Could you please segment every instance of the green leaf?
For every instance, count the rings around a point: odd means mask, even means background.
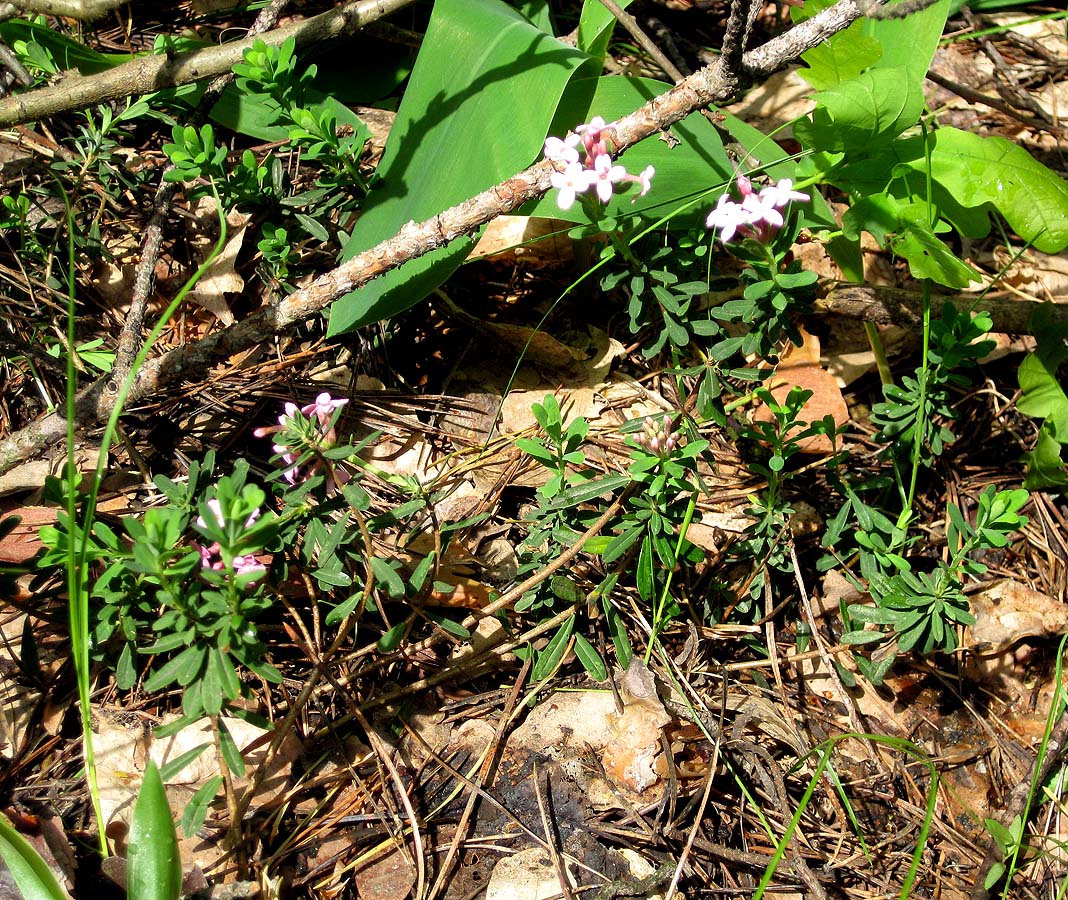
[[[405,590],[404,583],[395,567],[398,563],[389,561],[380,557],[371,557],[370,562],[376,579],[386,590],[391,597],[404,597]]]
[[[209,115],[213,121],[229,129],[264,142],[288,141],[290,137],[290,124],[281,118],[282,110],[273,99],[261,94],[248,94],[232,86],[225,90]],[[348,126],[352,128],[354,140],[362,144],[371,136],[367,126],[352,109],[337,100],[334,96],[311,90],[306,100],[307,107],[317,118],[327,114],[333,117],[337,126]]]
[[[387,653],[396,649],[403,637],[406,629],[406,622],[401,622],[396,625],[392,626],[387,632],[380,637],[377,643],[377,647],[380,652]]]
[[[609,44],[617,19],[600,0],[584,0],[577,33],[577,46],[592,57],[599,69],[603,66]],[[619,0],[618,6],[623,9],[630,5],[631,0]]]
[[[634,190],[615,195],[605,210],[609,216],[626,217],[645,210],[647,215],[664,215],[682,202],[696,197],[711,188],[725,186],[733,176],[734,166],[724,150],[720,136],[714,127],[697,112],[671,127],[670,132],[680,143],[672,148],[665,141],[652,137],[626,150],[617,160],[632,174],[637,174],[650,164],[656,169],[650,193],[638,198]],[[606,76],[595,79],[576,78],[569,86],[554,119],[550,134],[562,137],[567,131],[597,115],[609,121],[630,113],[653,98],[671,89],[671,85],[657,80],[622,76]],[[545,197],[523,208],[524,214],[566,220],[586,224],[590,221],[581,204],[576,203],[567,211],[559,209],[555,190],[550,192]],[[688,209],[680,223],[702,224],[713,202],[714,198]]]
[[[218,724],[219,734],[219,745],[223,761],[229,770],[238,777],[244,776],[246,768],[243,757],[224,721],[219,720]]]
[[[180,896],[182,883],[182,869],[175,826],[162,779],[155,763],[149,760],[132,816],[128,844],[127,889],[130,900],[176,900]]]
[[[801,57],[811,68],[800,73],[816,88],[830,87],[848,80],[867,68],[904,68],[908,82],[913,86],[920,86],[925,77],[943,32],[949,9],[949,0],[942,0],[927,8],[901,19],[877,19],[864,17]],[[821,10],[832,5],[835,0],[806,0],[803,7],[791,9],[795,21],[811,17]]]
[[[1037,310],[1033,318],[1033,331],[1040,338],[1037,350],[1025,357],[1018,370],[1018,379],[1022,394],[1017,403],[1017,408],[1026,415],[1047,420],[1050,424],[1050,435],[1063,443],[1068,443],[1068,398],[1057,374],[1060,367],[1068,356],[1065,340],[1068,336],[1068,326],[1051,323],[1051,309],[1047,304]]]
[[[429,620],[436,624],[449,634],[464,639],[470,638],[471,634],[469,630],[460,624],[442,615],[430,612],[424,611],[423,615]]]
[[[209,779],[193,796],[183,812],[181,819],[182,831],[186,837],[192,837],[200,828],[206,819],[210,806],[223,782],[223,778],[220,774]]]
[[[893,252],[902,257],[908,262],[910,273],[917,279],[929,279],[945,286],[958,289],[966,288],[971,281],[980,279],[980,275],[970,266],[955,256],[943,242],[930,229],[915,223],[908,223],[888,243]]]
[[[1021,238],[1032,242],[1036,249],[1046,253],[1056,253],[1068,246],[1068,183],[1016,144],[1000,137],[984,137],[954,128],[943,128],[936,132],[932,160],[932,174],[964,207],[974,207],[989,203],[997,209]],[[922,158],[913,165],[922,170]]]
[[[11,19],[0,23],[0,39],[9,46],[18,41],[35,42],[47,50],[61,70],[77,69],[82,75],[91,75],[130,61],[131,54],[104,54],[92,49],[81,42],[72,39],[48,24],[18,19]]]
[[[608,677],[608,669],[600,654],[582,634],[575,634],[574,652],[586,671],[593,680],[600,682],[605,681]]]
[[[1059,488],[1068,485],[1068,469],[1062,456],[1063,445],[1053,436],[1051,423],[1047,421],[1040,430],[1035,448],[1022,456],[1028,469],[1022,486],[1029,490],[1040,490],[1050,488]]]
[[[864,645],[877,642],[882,640],[886,637],[882,632],[878,631],[863,630],[859,631],[845,632],[840,639],[843,644],[852,645]]]
[[[803,54],[802,59],[808,67],[797,71],[800,76],[818,91],[835,87],[854,78],[877,62],[883,54],[882,44],[878,39],[861,33],[862,23],[857,20],[845,30]]]
[[[0,855],[24,900],[69,900],[69,896],[38,852],[33,847],[9,822],[4,816],[0,815]]]
[[[165,763],[160,772],[160,777],[165,781],[171,779],[184,768],[191,763],[206,751],[211,745],[208,743],[204,743],[181,754],[177,757]]]
[[[560,98],[571,76],[585,63],[588,57],[550,37],[500,0],[437,0],[371,192],[342,258],[346,260],[396,234],[406,222],[425,220],[514,174],[537,158]],[[331,310],[329,332],[332,336],[395,314],[419,302],[461,263],[474,243],[465,236],[388,274],[337,300]]]
[[[639,553],[636,571],[636,580],[639,594],[643,600],[650,601],[654,598],[655,589],[654,552],[651,539],[644,539],[641,545]]]
[[[815,95],[818,105],[810,120],[800,120],[794,124],[794,133],[806,147],[833,152],[862,150],[879,143],[888,142],[916,123],[924,107],[925,102],[921,84],[911,82],[904,68],[881,68],[862,74],[851,80]]]
[[[532,669],[531,677],[534,682],[542,681],[554,672],[562,659],[567,649],[575,623],[575,619],[572,615],[560,627],[542,651],[538,654],[537,659]]]

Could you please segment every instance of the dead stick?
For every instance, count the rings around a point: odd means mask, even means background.
[[[922,296],[916,292],[888,287],[868,285],[843,285],[831,289],[826,297],[816,302],[815,306],[818,311],[855,318],[884,325],[914,326],[922,321]],[[932,304],[936,314],[945,302],[950,302],[960,313],[986,311],[991,315],[994,333],[1017,334],[1032,334],[1032,318],[1035,312],[1046,304],[1041,301],[1007,293],[991,293],[981,298],[977,295],[952,295],[932,297]],[[1053,323],[1068,322],[1068,303],[1050,304]]]
[[[328,306],[334,300],[409,261],[471,233],[489,221],[543,195],[550,188],[549,177],[555,170],[550,161],[543,161],[422,223],[408,223],[397,235],[360,254],[287,297],[275,301],[240,322],[148,361],[136,375],[126,402],[132,403],[163,387],[192,376],[200,377],[213,363],[263,343]],[[611,125],[617,153],[668,127],[701,108],[727,100],[736,93],[740,80],[718,60]],[[769,74],[849,25],[861,15],[854,0],[841,1],[743,57],[745,76],[753,78]],[[66,421],[58,412],[44,416],[0,442],[0,473],[65,438]],[[81,426],[106,419],[114,403],[119,385],[107,376],[80,392],[75,400],[75,419]]]
[[[229,70],[243,58],[244,51],[253,45],[256,36],[249,36],[241,40],[183,53],[139,57],[98,74],[83,76],[76,72],[68,72],[55,84],[0,100],[0,127],[37,120],[111,100],[150,93],[213,77]],[[414,0],[358,0],[306,20],[257,36],[268,45],[277,47],[290,37],[295,38],[297,49],[357,31],[372,22],[410,4]]]
[[[133,291],[127,316],[117,343],[116,360],[111,372],[112,381],[119,384],[125,379],[141,346],[143,325],[147,304],[155,285],[155,268],[162,246],[164,221],[169,213],[178,187],[177,182],[161,180],[153,204],[151,216],[145,228],[141,258],[135,270]],[[203,123],[222,93],[235,77],[232,72],[227,72],[210,83],[201,98],[189,124],[197,128]],[[256,17],[247,34],[251,38],[274,28],[288,0],[272,0]],[[164,180],[167,173],[176,167],[169,163],[160,177]]]

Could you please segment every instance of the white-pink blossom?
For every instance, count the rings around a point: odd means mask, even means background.
[[[706,227],[718,229],[720,240],[724,243],[728,243],[738,231],[753,223],[753,211],[730,199],[729,195],[722,194],[716,207],[711,212],[706,220]]]
[[[568,164],[562,172],[554,172],[550,177],[550,183],[559,191],[557,199],[559,207],[563,210],[568,210],[573,205],[578,194],[585,192],[593,182],[596,174],[584,168],[576,161]]]
[[[651,179],[655,173],[655,169],[652,165],[648,165],[637,177],[637,181],[642,188],[632,202],[641,196],[645,196],[651,188]]]
[[[545,159],[565,165],[579,162],[579,156],[577,146],[582,138],[577,134],[570,134],[563,140],[551,136],[546,139],[544,146],[544,155]]]
[[[791,202],[809,202],[809,196],[805,193],[793,190],[793,183],[791,179],[782,179],[777,184],[767,186],[761,190],[759,196],[764,203],[777,209],[782,209]]]
[[[627,177],[626,168],[620,165],[613,165],[611,157],[603,153],[595,158],[593,171],[590,181],[595,187],[599,199],[606,204],[610,201],[613,193],[613,184],[622,180]]]

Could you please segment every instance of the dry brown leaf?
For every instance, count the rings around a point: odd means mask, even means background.
[[[804,339],[800,347],[792,346],[782,358],[773,377],[768,384],[773,395],[779,403],[783,403],[790,392],[795,387],[813,392],[806,404],[801,416],[803,421],[814,422],[831,415],[837,428],[849,422],[848,407],[836,380],[829,372],[820,365],[820,346],[818,337],[802,332]],[[825,435],[814,435],[798,442],[800,452],[812,454],[830,454],[833,449],[831,439]],[[774,417],[770,409],[762,405],[753,416],[758,421],[772,421]]]
[[[25,562],[38,552],[42,546],[38,537],[38,531],[42,526],[52,524],[57,520],[58,509],[54,507],[26,506],[15,506],[4,511],[3,516],[17,515],[21,522],[0,540],[0,562],[8,564],[17,564]]]
[[[195,287],[187,296],[189,300],[203,307],[216,316],[223,325],[232,325],[235,321],[225,296],[230,293],[240,293],[244,288],[244,280],[235,270],[235,265],[244,241],[246,227],[251,218],[250,214],[231,211],[227,216],[227,239],[220,253],[212,262]],[[207,235],[216,233],[217,223],[215,198],[204,197],[197,205],[195,213],[210,231],[192,242],[196,248],[198,262],[204,262],[214,247],[216,239]]]
[[[971,610],[977,622],[965,629],[964,646],[979,654],[998,654],[1010,649],[1015,643],[1028,638],[1053,638],[1068,632],[1068,605],[1008,578],[995,583],[970,598]]]

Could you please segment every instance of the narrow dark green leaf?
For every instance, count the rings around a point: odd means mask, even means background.
[[[45,862],[32,846],[8,821],[4,816],[0,815],[0,855],[24,900],[69,900],[69,896]]]
[[[605,681],[608,677],[608,672],[606,664],[600,654],[582,634],[575,634],[574,650],[576,655],[586,671],[593,680],[600,682]]]

